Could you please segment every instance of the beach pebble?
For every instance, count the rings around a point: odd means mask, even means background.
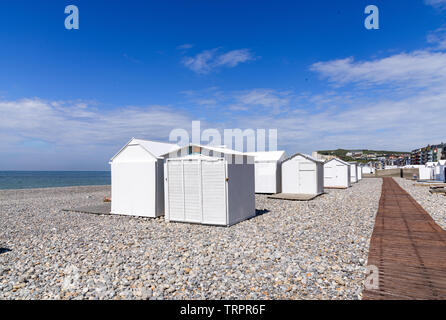
[[[228,228],[179,223],[166,223],[162,217],[154,219],[112,215],[99,215],[62,211],[62,209],[102,204],[104,197],[110,197],[110,186],[74,187],[0,191],[0,245],[4,249],[0,255],[0,299],[359,299],[362,291],[370,239],[381,193],[381,179],[364,179],[347,190],[331,190],[309,202],[298,202],[268,199],[266,195],[256,195],[256,208],[262,214]]]
[[[442,229],[446,230],[446,196],[441,194],[433,194],[429,192],[429,186],[416,186],[416,183],[414,181],[401,178],[394,178],[405,191],[409,193],[432,217],[436,223],[442,227]]]

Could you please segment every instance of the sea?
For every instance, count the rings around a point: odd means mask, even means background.
[[[11,189],[19,189],[42,188],[56,187],[79,186],[102,185],[111,185],[111,171],[0,171],[0,190]]]

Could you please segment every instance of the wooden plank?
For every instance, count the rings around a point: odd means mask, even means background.
[[[97,214],[99,215],[110,214],[111,208],[111,203],[109,202],[105,202],[105,203],[97,205],[74,208],[62,209],[62,211],[67,211],[84,213]]]
[[[363,299],[378,300],[413,299],[417,300],[428,299],[446,299],[446,233],[416,201],[391,178],[385,177],[383,181],[382,193],[370,244],[368,263],[377,267],[379,276],[379,289],[367,290],[367,285],[363,292]]]
[[[304,194],[291,194],[279,193],[281,194],[277,194],[268,196],[268,198],[273,199],[287,200],[296,201],[309,201],[314,199],[320,195]]]

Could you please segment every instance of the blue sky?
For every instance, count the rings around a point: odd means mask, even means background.
[[[401,0],[265,1],[16,1],[0,2],[0,144],[2,151],[0,170],[93,170],[108,169],[108,159],[132,137],[167,141],[171,130],[177,128],[190,129],[192,120],[200,120],[204,128],[278,129],[278,146],[291,154],[329,148],[370,148],[408,150],[430,143],[446,141],[443,116],[446,104],[446,0]],[[380,30],[364,29],[364,9],[371,3],[380,9]],[[64,7],[71,4],[79,6],[80,30],[66,30]]]

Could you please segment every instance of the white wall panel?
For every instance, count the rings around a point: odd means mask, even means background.
[[[167,166],[168,182],[168,201],[169,219],[175,221],[182,221],[185,219],[184,202],[183,174],[183,169],[182,162],[178,161],[169,162],[169,165]]]
[[[220,224],[227,225],[226,195],[226,182],[225,161],[202,161],[202,190],[203,212],[203,222],[211,224]]]
[[[184,205],[185,221],[189,222],[200,223],[202,222],[201,203],[201,193],[200,186],[201,182],[199,161],[183,161],[184,185]]]

